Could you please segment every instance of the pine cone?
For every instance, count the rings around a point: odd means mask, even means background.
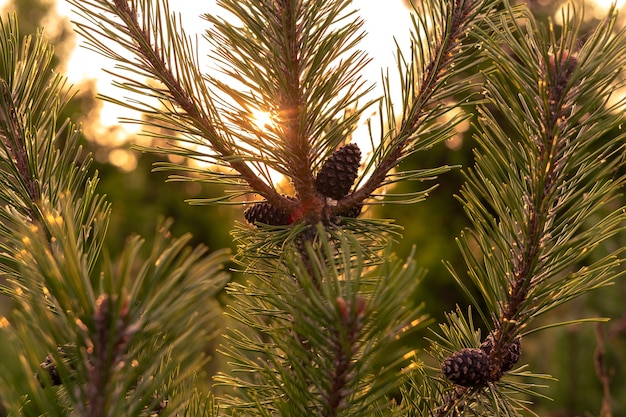
[[[508,345],[508,349],[502,361],[501,368],[502,373],[506,372],[512,369],[519,360],[521,353],[521,338],[522,337],[518,336]],[[494,342],[493,333],[490,333],[481,344],[480,349],[484,351],[488,355],[490,354],[493,347]]]
[[[559,58],[552,53],[548,55],[548,65],[542,64],[542,69],[546,75],[550,75],[550,83],[549,90],[552,100],[559,100],[561,97],[575,70],[579,63],[577,58],[572,54],[564,50],[560,52]]]
[[[473,387],[485,385],[489,379],[489,372],[490,368],[488,355],[482,350],[477,348],[463,348],[445,359],[442,365],[442,374],[452,383],[463,386]]]
[[[289,214],[286,211],[278,209],[269,203],[265,202],[257,203],[245,210],[244,215],[245,219],[251,224],[260,223],[277,226],[290,224]]]
[[[51,356],[47,356],[44,362],[40,364],[40,367],[48,372],[52,385],[55,386],[61,385],[62,383],[60,376],[57,369]],[[44,380],[40,377],[38,373],[34,373],[36,378],[42,387],[44,387]]]
[[[357,145],[352,143],[344,146],[335,151],[323,164],[316,177],[315,186],[319,193],[334,200],[338,200],[346,196],[350,190],[358,174],[358,169],[360,165],[361,153]]]
[[[362,210],[363,206],[362,204],[357,204],[355,205],[337,213],[337,215],[342,217],[357,218],[360,214]]]

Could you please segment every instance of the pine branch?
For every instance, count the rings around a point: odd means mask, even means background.
[[[199,69],[197,55],[180,24],[164,4],[138,0],[132,2],[103,0],[71,2],[88,21],[90,25],[77,23],[78,31],[87,38],[91,48],[117,61],[119,68],[142,77],[158,80],[162,86],[155,86],[146,81],[137,81],[122,74],[117,74],[122,81],[119,85],[126,89],[155,98],[166,108],[153,108],[143,103],[138,103],[138,109],[153,116],[153,123],[156,128],[173,126],[188,135],[191,142],[197,145],[209,145],[215,152],[213,157],[231,167],[250,188],[279,206],[290,205],[280,195],[254,172],[236,151],[228,131],[224,131],[221,121],[215,117],[217,112]],[[105,44],[107,40],[116,42],[134,56],[135,60],[119,53]],[[131,103],[119,103],[134,108]],[[121,19],[121,23],[113,17]]]
[[[530,189],[524,193],[525,211],[517,249],[512,249],[512,272],[508,302],[501,312],[496,328],[508,340],[516,327],[523,325],[529,311],[526,302],[534,286],[539,287],[553,275],[582,257],[585,251],[598,245],[598,243],[616,233],[623,218],[619,210],[608,215],[603,221],[591,225],[593,236],[576,228],[568,233],[560,229],[567,224],[580,224],[613,199],[625,179],[615,176],[617,167],[622,162],[617,141],[595,143],[621,119],[611,115],[604,105],[606,99],[603,95],[611,92],[604,85],[625,62],[609,60],[608,68],[588,68],[591,58],[595,64],[601,55],[616,53],[607,43],[596,46],[596,56],[584,48],[578,57],[575,48],[578,28],[565,25],[563,39],[556,45],[540,46],[535,65],[538,69],[539,80],[533,82],[537,95],[543,99],[536,114],[526,114],[525,120],[536,120],[536,130],[525,132],[521,125],[515,126],[521,137],[529,137],[537,148],[527,147],[532,153],[526,159],[537,161],[537,165],[530,167]],[[605,34],[613,25],[611,16],[594,34],[588,44],[595,43],[597,38],[608,40]],[[505,98],[501,92],[510,85],[499,78],[489,88],[494,97]],[[585,86],[578,86],[581,75],[575,74],[579,67],[581,72],[591,71],[585,77]],[[512,62],[504,59],[501,74],[516,69],[509,66]],[[598,119],[598,123],[592,126],[581,121],[591,112],[592,121]],[[571,256],[571,246],[582,249],[576,257]],[[619,45],[626,32],[622,31],[614,41]],[[565,16],[567,22],[580,18]],[[595,97],[587,97],[590,91],[596,91]],[[506,100],[508,107],[514,109],[512,101]],[[507,44],[522,46],[509,39]],[[521,58],[530,58],[529,51]],[[603,279],[596,276],[591,281]],[[555,260],[563,263],[561,267]],[[579,197],[584,194],[583,202]]]
[[[232,284],[229,289],[235,300],[229,313],[245,327],[230,333],[223,349],[232,361],[233,375],[219,375],[218,383],[236,387],[242,397],[227,397],[228,404],[242,411],[263,409],[269,415],[318,415],[322,416],[349,415],[370,415],[390,407],[385,398],[400,382],[397,373],[407,348],[399,348],[391,354],[387,349],[392,340],[426,323],[419,309],[405,307],[399,291],[406,293],[414,290],[420,275],[412,262],[401,266],[389,260],[373,271],[363,269],[361,253],[356,260],[352,254],[358,247],[358,242],[345,236],[335,248],[333,242],[322,238],[317,248],[307,245],[308,258],[286,257],[286,263],[271,276],[258,276],[259,283],[249,282],[244,285]],[[318,232],[325,230],[320,224]]]
[[[0,49],[7,56],[6,65],[0,69],[0,145],[5,175],[2,181],[1,198],[34,221],[41,221],[40,215],[37,211],[36,204],[42,197],[46,184],[42,184],[41,176],[47,166],[47,155],[55,152],[54,144],[38,140],[37,136],[57,135],[55,124],[56,110],[66,105],[72,96],[65,87],[63,77],[53,72],[52,65],[53,52],[45,43],[40,32],[36,37],[19,38],[15,16],[2,21]],[[32,74],[41,74],[41,77],[32,77]],[[47,198],[57,198],[54,193]],[[62,128],[58,135],[64,134]]]
[[[622,137],[609,137],[622,120],[624,99],[612,106],[606,105],[613,89],[625,84],[615,76],[624,69],[625,29],[614,33],[616,15],[612,13],[578,49],[581,19],[570,7],[565,15],[561,37],[557,40],[554,33],[539,26],[530,14],[523,15],[528,24],[525,28],[515,20],[494,39],[492,31],[481,36],[498,70],[487,74],[486,96],[494,110],[482,105],[478,140],[482,151],[476,154],[475,169],[466,174],[467,181],[460,198],[474,227],[458,241],[469,268],[470,278],[484,300],[491,314],[480,313],[493,329],[476,350],[476,341],[466,347],[459,344],[443,362],[444,376],[450,381],[467,387],[464,392],[472,392],[472,400],[485,395],[495,400],[501,393],[501,380],[519,357],[519,339],[534,318],[578,296],[607,283],[620,275],[621,250],[591,262],[587,256],[604,241],[622,230],[626,218],[621,208],[616,209],[612,204],[625,180],[619,169],[624,163]],[[456,373],[453,363],[477,362],[486,354],[486,365]],[[456,406],[458,395],[442,398],[439,415],[443,416]],[[508,131],[499,121],[500,116],[508,121]],[[472,246],[477,242],[482,253],[478,256]],[[508,54],[500,44],[511,50]]]
[[[180,169],[183,175],[174,176],[174,180],[185,180],[189,174],[232,185],[249,185],[222,198],[202,199],[201,203],[219,203],[252,192],[259,193],[274,210],[287,213],[285,226],[301,221],[312,226],[321,221],[330,227],[335,227],[337,216],[358,211],[377,189],[403,178],[425,180],[433,173],[445,170],[391,172],[406,156],[449,137],[460,118],[449,124],[437,126],[437,120],[458,105],[445,101],[471,87],[469,81],[460,89],[446,86],[456,75],[481,62],[473,48],[465,46],[467,35],[490,14],[495,2],[455,1],[439,8],[433,1],[423,8],[433,20],[415,21],[413,55],[407,60],[398,54],[403,93],[402,120],[397,127],[388,84],[386,92],[383,136],[358,183],[343,195],[331,196],[315,185],[322,168],[356,127],[356,123],[372,103],[356,104],[369,90],[358,75],[369,59],[356,48],[363,35],[360,20],[346,10],[350,2],[300,1],[265,1],[253,4],[225,0],[219,4],[242,23],[238,26],[217,16],[204,16],[214,27],[205,35],[215,51],[211,56],[226,78],[200,75],[192,43],[184,34],[180,24],[161,3],[151,4],[138,0],[130,2],[99,0],[74,4],[91,24],[79,24],[79,29],[95,50],[117,61],[119,68],[130,73],[159,80],[162,86],[155,87],[120,74],[120,86],[132,92],[141,92],[157,99],[164,108],[126,103],[128,107],[145,111],[153,117],[155,128],[166,122],[184,135],[172,152],[193,159],[202,158],[233,169],[235,174],[217,172],[213,169],[193,170],[165,163],[157,169]],[[270,169],[288,176],[296,195],[284,196],[277,192],[270,178]],[[249,116],[256,110],[269,110],[275,122],[263,128],[256,127]],[[427,194],[426,190],[411,195],[395,197],[401,202],[421,201]],[[119,44],[135,55],[134,61],[118,53],[106,41]],[[199,144],[209,145],[213,152],[203,154],[192,148]],[[124,24],[112,18],[118,14]]]
[[[458,120],[440,128],[432,128],[436,120],[458,106],[466,98],[458,98],[472,82],[447,84],[457,75],[478,65],[483,61],[466,38],[477,28],[483,26],[494,6],[494,1],[455,0],[439,4],[435,2],[426,2],[415,11],[412,34],[411,57],[407,58],[398,52],[399,71],[402,82],[402,117],[398,124],[391,97],[392,90],[386,80],[385,96],[379,112],[387,117],[381,124],[380,150],[376,154],[377,159],[368,178],[354,193],[339,201],[338,210],[366,199],[387,180],[391,172],[406,156],[449,138],[453,133],[454,125],[463,119]],[[397,175],[405,174],[403,179],[420,178],[413,173],[400,171]],[[452,103],[445,103],[453,94],[457,95]]]
[[[140,259],[141,239],[131,239],[117,262],[101,255],[109,214],[109,204],[96,193],[97,177],[88,175],[89,158],[81,155],[77,131],[68,123],[58,131],[56,117],[70,95],[64,88],[65,78],[54,74],[50,65],[51,48],[39,33],[31,45],[31,38],[20,39],[14,16],[0,22],[0,44],[4,65],[0,70],[2,94],[0,166],[0,197],[6,203],[0,209],[0,267],[7,284],[0,290],[16,299],[10,321],[4,319],[0,328],[3,334],[16,347],[15,369],[0,372],[3,401],[14,415],[60,415],[107,416],[140,415],[159,410],[165,415],[174,415],[186,405],[188,395],[170,398],[206,360],[202,351],[207,340],[214,335],[218,306],[213,300],[227,278],[220,268],[229,257],[224,251],[208,254],[205,247],[189,248],[190,235],[171,240],[168,221],[162,224],[147,260]],[[164,412],[164,399],[171,399]],[[20,53],[13,51],[19,45]]]
[[[20,123],[17,114],[17,110],[7,83],[3,80],[1,80],[3,111],[3,116],[4,122],[2,126],[4,130],[3,135],[5,139],[3,143],[3,147],[9,158],[15,161],[15,168],[19,176],[20,182],[24,184],[25,191],[28,195],[28,199],[37,202],[39,199],[39,192],[31,175],[27,158],[27,151],[24,145],[25,143],[23,136],[19,129]],[[35,218],[35,213],[30,212],[29,215]]]
[[[85,250],[89,267],[93,267],[99,253],[107,224],[109,206],[93,192],[98,177],[88,178],[88,170],[91,158],[83,156],[78,142],[79,134],[70,123],[62,124],[58,130],[56,117],[72,96],[62,76],[53,72],[52,65],[53,51],[40,33],[35,37],[20,38],[14,16],[1,21],[0,46],[3,54],[8,54],[7,65],[0,70],[0,87],[2,91],[0,126],[0,157],[2,174],[0,178],[0,198],[6,203],[0,210],[0,247],[3,253],[0,268],[11,279],[20,279],[15,260],[23,244],[12,228],[24,221],[30,221],[34,228],[40,228],[46,233],[51,245],[53,237],[46,228],[48,223],[42,204],[50,204],[57,208],[62,199],[69,199],[81,204],[83,209],[77,217],[67,221],[76,221],[76,237],[78,247]],[[11,288],[3,287],[1,291],[17,296]],[[39,288],[30,288],[25,291],[39,291]],[[86,186],[82,194],[77,191]],[[41,74],[37,78],[31,74]]]
[[[351,2],[343,1],[325,5],[321,2],[280,1],[276,2],[263,2],[254,5],[237,2],[222,2],[222,6],[242,21],[243,27],[235,27],[229,22],[215,16],[205,16],[215,27],[207,36],[216,49],[215,58],[223,72],[235,81],[249,88],[249,93],[234,89],[226,82],[216,80],[218,88],[243,107],[240,112],[230,111],[232,124],[251,130],[249,137],[243,136],[241,140],[264,152],[273,165],[293,181],[296,194],[305,200],[315,195],[313,169],[345,139],[345,127],[351,127],[367,107],[359,108],[345,120],[339,120],[330,132],[324,130],[364,93],[357,75],[367,61],[362,51],[350,52],[363,36],[360,30],[362,23],[360,19],[349,20],[352,15],[344,11]],[[269,110],[275,117],[275,124],[266,127],[266,131],[251,127],[249,113],[251,109]],[[263,25],[258,24],[259,19],[263,20]]]
[[[229,257],[222,251],[207,256],[205,248],[190,249],[186,246],[191,236],[175,240],[167,238],[167,224],[160,230],[148,259],[139,260],[140,239],[132,239],[116,267],[107,259],[103,260],[104,272],[88,276],[87,267],[70,237],[71,225],[61,220],[72,217],[71,212],[63,211],[58,217],[48,216],[51,222],[47,227],[60,243],[50,250],[43,235],[26,223],[18,230],[24,241],[23,253],[18,259],[23,279],[20,283],[22,289],[43,287],[42,291],[28,291],[20,298],[14,325],[3,329],[25,356],[21,378],[34,381],[35,366],[47,355],[51,358],[45,369],[37,372],[42,385],[32,384],[28,395],[39,414],[46,410],[46,399],[52,391],[62,407],[86,416],[140,415],[168,399],[167,414],[174,415],[179,408],[186,405],[187,395],[179,389],[206,360],[202,353],[205,343],[213,334],[219,308],[209,300],[221,289],[227,275],[221,272],[221,265]],[[23,385],[17,383],[14,388],[3,391],[3,397],[11,406],[26,393],[15,390]],[[12,387],[9,373],[2,372],[2,387]],[[74,207],[68,203],[66,211]]]

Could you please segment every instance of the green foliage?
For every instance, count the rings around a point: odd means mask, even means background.
[[[2,152],[2,169],[0,198],[6,204],[0,209],[3,259],[0,269],[11,278],[18,274],[13,261],[21,249],[21,243],[13,228],[20,224],[25,218],[45,228],[45,217],[49,214],[42,211],[40,204],[48,204],[55,209],[65,200],[82,203],[82,210],[75,212],[76,220],[81,226],[76,232],[77,243],[89,256],[89,260],[95,260],[99,254],[101,236],[105,232],[108,206],[94,191],[98,177],[88,178],[91,159],[82,155],[76,130],[70,123],[56,129],[56,116],[72,97],[65,86],[65,79],[59,74],[55,74],[52,68],[52,50],[46,43],[41,35],[20,39],[16,21],[14,16],[2,22],[0,39],[3,61],[1,67],[0,80],[2,92],[1,109],[2,128],[0,145]],[[80,188],[84,188],[84,193],[75,193]],[[42,74],[32,78],[31,74]]]
[[[609,138],[605,135],[622,121],[623,100],[607,107],[607,100],[621,83],[614,84],[616,72],[624,66],[625,30],[613,35],[616,16],[612,15],[595,31],[578,51],[576,45],[578,38],[576,24],[580,24],[580,17],[566,15],[562,38],[556,41],[553,34],[533,26],[531,16],[525,16],[530,23],[527,28],[516,26],[502,32],[505,39],[499,40],[490,34],[484,38],[485,48],[497,64],[497,70],[488,74],[485,94],[491,106],[509,122],[506,132],[488,106],[482,106],[478,140],[481,150],[474,170],[467,173],[467,184],[462,191],[461,197],[474,229],[459,242],[470,269],[470,276],[487,304],[489,312],[501,311],[505,305],[501,302],[515,296],[506,292],[523,278],[525,295],[519,316],[508,318],[524,328],[526,321],[614,278],[619,261],[616,253],[574,270],[574,266],[581,264],[593,249],[619,231],[624,219],[623,211],[612,204],[624,181],[618,170],[622,160],[623,135]],[[473,241],[481,246],[481,257],[474,256]],[[501,50],[500,43],[512,49],[512,55]]]
[[[458,240],[473,288],[458,273],[453,275],[478,307],[484,302],[486,309],[479,314],[503,348],[490,354],[493,365],[492,375],[501,389],[491,384],[483,389],[450,387],[443,395],[445,405],[436,415],[463,411],[489,413],[485,400],[500,415],[514,415],[527,407],[501,395],[507,391],[530,394],[530,390],[517,383],[500,382],[500,367],[507,348],[515,336],[537,331],[529,326],[536,317],[591,290],[607,284],[621,274],[621,249],[600,257],[589,258],[595,249],[622,229],[625,220],[623,209],[615,204],[624,180],[620,168],[623,163],[623,136],[606,137],[623,119],[624,99],[608,105],[613,89],[624,85],[615,75],[624,67],[625,30],[614,32],[616,15],[612,14],[578,48],[580,19],[571,9],[566,9],[561,37],[536,25],[532,16],[527,14],[481,34],[482,47],[495,63],[494,70],[486,73],[485,103],[480,105],[475,167],[467,173],[460,199],[473,226]],[[459,315],[451,321],[454,328],[443,328],[442,340],[435,345],[447,346],[445,356],[465,347],[478,347],[480,340],[458,339],[462,329],[471,329]],[[508,122],[503,125],[500,115]]]
[[[34,35],[43,29],[47,32],[47,40],[51,45],[55,45],[52,62],[54,67],[62,66],[68,55],[69,51],[73,46],[74,40],[74,34],[69,19],[60,17],[56,10],[56,2],[49,0],[6,0],[0,8],[3,15],[13,11],[17,17],[17,21],[22,35]]]
[[[350,1],[342,0],[331,3],[301,2],[286,3],[282,6],[270,6],[268,2],[247,3],[232,1],[220,1],[227,19],[219,16],[204,16],[211,27],[205,36],[214,50],[212,57],[225,78],[209,76],[222,105],[219,110],[234,139],[233,146],[242,157],[255,163],[263,176],[270,168],[298,181],[295,170],[303,162],[293,159],[298,154],[299,136],[305,137],[311,163],[306,169],[316,170],[345,139],[346,133],[353,131],[364,112],[368,110],[369,103],[358,105],[370,88],[358,75],[369,60],[364,51],[356,49],[363,37],[362,21],[354,11],[349,11]],[[256,126],[251,116],[255,110],[269,112],[271,118],[282,122],[264,127]],[[271,184],[271,178],[265,175],[263,179]],[[290,125],[291,129],[283,129],[283,124]],[[241,23],[233,25],[233,18]]]
[[[96,193],[97,178],[88,174],[90,159],[81,152],[73,126],[56,129],[56,116],[70,100],[62,78],[51,71],[51,51],[40,36],[21,42],[13,17],[2,24],[0,44],[2,60],[1,150],[0,266],[7,281],[4,292],[16,298],[16,309],[1,330],[15,346],[18,372],[0,372],[0,385],[13,415],[160,415],[215,416],[222,412],[232,415],[400,416],[533,415],[532,403],[552,379],[518,363],[520,346],[542,329],[589,320],[579,317],[555,323],[544,314],[621,276],[622,250],[603,247],[622,230],[625,215],[617,194],[623,185],[623,100],[611,101],[613,89],[623,87],[626,30],[617,30],[614,12],[581,42],[581,18],[567,8],[559,32],[539,24],[531,14],[506,2],[469,0],[425,1],[415,7],[409,55],[396,50],[399,86],[382,76],[383,97],[370,101],[371,85],[359,75],[369,60],[358,44],[366,34],[349,1],[311,0],[218,1],[227,16],[204,16],[210,28],[204,35],[220,74],[202,74],[196,41],[185,33],[180,17],[171,13],[165,1],[130,0],[70,0],[85,20],[77,29],[91,48],[114,61],[118,87],[138,98],[108,100],[141,112],[145,133],[166,142],[148,150],[186,159],[184,163],[158,162],[155,171],[174,171],[169,180],[220,186],[220,195],[193,199],[192,204],[246,204],[248,195],[260,195],[265,208],[281,215],[278,225],[237,224],[232,235],[239,246],[236,258],[246,281],[227,285],[228,313],[221,350],[229,364],[215,378],[215,393],[204,392],[205,343],[220,330],[216,295],[227,279],[221,268],[228,255],[189,246],[191,235],[172,239],[169,221],[159,224],[153,245],[144,245],[139,237],[129,239],[115,261],[103,249],[111,206]],[[414,263],[415,248],[403,263],[390,250],[400,231],[389,219],[359,218],[362,205],[390,202],[408,204],[423,201],[433,188],[422,186],[451,167],[408,167],[404,162],[453,136],[455,127],[469,116],[458,110],[469,104],[477,106],[475,166],[465,171],[459,198],[472,226],[457,240],[468,269],[467,278],[446,264],[473,304],[465,315],[459,307],[427,337],[427,355],[415,349],[409,339],[427,326],[419,284],[425,272]],[[349,178],[341,178],[337,168],[346,158],[334,152],[348,141],[363,116],[377,105],[379,126],[369,120],[372,149],[353,183],[359,151],[352,145]],[[440,366],[450,357],[461,358],[464,372],[481,372],[479,379],[454,379]],[[337,179],[342,190],[319,190],[317,174],[333,154],[324,174],[326,186]],[[273,122],[261,128],[250,117],[256,110],[269,111]],[[273,171],[284,175],[285,183],[274,182]],[[393,192],[392,185],[418,185]]]
[[[4,62],[0,76],[2,91],[0,149],[2,190],[0,196],[4,203],[0,210],[2,258],[0,263],[6,284],[1,291],[15,298],[16,307],[9,320],[3,323],[2,335],[12,341],[18,366],[0,373],[0,386],[6,406],[13,415],[145,415],[155,410],[164,415],[173,415],[185,406],[188,393],[176,391],[195,376],[206,359],[203,350],[210,337],[214,335],[219,306],[213,299],[228,277],[220,267],[229,258],[225,252],[208,253],[205,247],[188,248],[189,235],[176,239],[169,237],[169,221],[160,226],[152,247],[142,260],[141,238],[130,239],[119,260],[114,261],[101,254],[111,206],[95,191],[97,178],[88,174],[89,156],[82,155],[77,142],[78,133],[69,123],[57,131],[56,116],[70,99],[63,78],[51,70],[52,51],[41,35],[19,39],[15,17],[2,20],[0,40]]]
[[[410,347],[396,344],[399,340],[427,323],[420,307],[408,304],[403,294],[414,294],[422,274],[413,262],[400,263],[387,253],[384,261],[379,267],[369,268],[363,266],[364,254],[358,252],[360,246],[354,236],[346,235],[337,241],[329,241],[320,226],[314,246],[307,245],[307,257],[287,255],[282,263],[271,262],[274,274],[256,275],[256,280],[240,284],[231,284],[228,289],[233,299],[228,313],[244,326],[229,331],[224,348],[233,368],[233,374],[221,374],[217,382],[235,388],[235,394],[225,401],[244,410],[252,409],[265,415],[305,415],[309,414],[357,416],[368,415],[389,408],[387,396],[402,383],[398,373],[402,364],[406,365]]]

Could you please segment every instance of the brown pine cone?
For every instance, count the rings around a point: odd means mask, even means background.
[[[508,349],[502,361],[501,368],[500,367],[501,372],[506,372],[512,369],[519,360],[521,353],[521,336],[517,336],[508,346]],[[481,344],[480,349],[484,351],[488,355],[490,354],[493,347],[494,338],[493,337],[493,333],[490,333]]]
[[[290,224],[290,220],[289,215],[286,211],[278,209],[269,203],[265,202],[256,203],[245,210],[244,215],[245,219],[251,224],[262,223],[277,226]]]
[[[360,150],[356,144],[350,143],[336,150],[324,163],[318,173],[315,182],[315,186],[317,191],[324,196],[337,200],[341,199],[347,195],[358,175],[358,169],[360,165],[361,154]]]
[[[470,387],[476,387],[485,385],[489,380],[489,372],[490,368],[488,355],[482,350],[477,348],[465,348],[454,353],[450,356],[446,358],[442,364],[442,372],[446,379],[455,384]]]

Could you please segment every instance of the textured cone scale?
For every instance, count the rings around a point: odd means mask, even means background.
[[[446,379],[455,384],[468,387],[485,385],[489,379],[489,372],[490,368],[488,355],[482,350],[477,348],[465,348],[454,353],[450,356],[446,358],[442,364],[442,372]]]
[[[342,217],[357,218],[360,214],[362,210],[363,206],[362,204],[357,204],[342,211],[336,214]]]
[[[278,209],[266,202],[260,202],[262,203],[257,203],[245,210],[244,215],[245,218],[249,223],[254,224],[258,222],[274,226],[290,224],[288,213]]]
[[[519,360],[521,353],[521,338],[522,337],[518,336],[508,345],[508,349],[502,361],[501,368],[501,372],[506,372],[512,369]],[[490,333],[481,344],[480,349],[484,351],[488,355],[490,354],[493,347],[494,338],[493,337],[493,333]]]
[[[318,192],[326,197],[338,200],[346,196],[350,190],[358,174],[358,169],[360,165],[361,154],[360,150],[356,144],[347,144],[334,152],[324,163],[321,168],[316,177],[315,186]]]

